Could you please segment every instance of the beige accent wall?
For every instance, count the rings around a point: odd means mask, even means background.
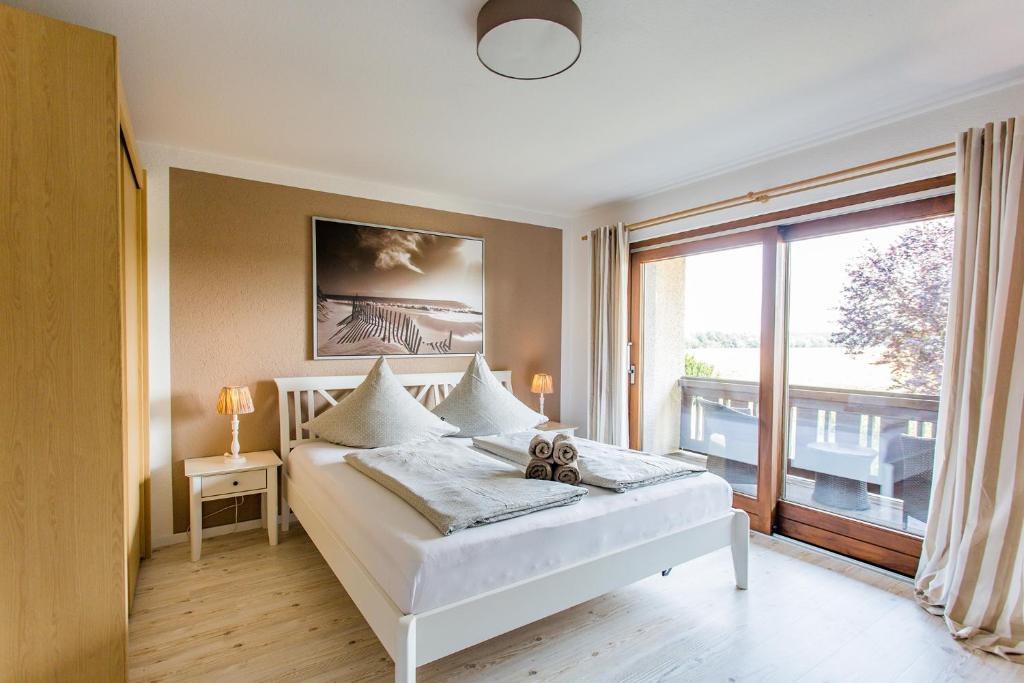
[[[537,397],[528,391],[533,372],[549,372],[556,378],[555,394],[545,398],[548,417],[558,418],[560,380],[562,231],[549,228],[176,169],[170,171],[170,300],[174,530],[179,533],[188,527],[188,495],[182,460],[225,452],[230,439],[228,418],[215,414],[217,392],[223,384],[247,384],[252,391],[257,412],[239,417],[241,450],[278,449],[278,414],[274,376],[359,374],[370,370],[372,359],[311,361],[312,289],[311,216],[319,216],[475,236],[485,238],[486,356],[493,369],[512,369],[515,394],[534,408]],[[444,358],[397,358],[390,361],[397,373],[462,370],[469,362],[468,356]],[[229,510],[206,519],[205,527],[234,522],[234,512]],[[258,502],[253,498],[240,511],[239,520],[258,517]],[[220,500],[207,506],[207,514],[230,503]]]

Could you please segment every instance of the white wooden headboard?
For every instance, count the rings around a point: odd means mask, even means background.
[[[302,424],[324,410],[336,404],[346,394],[360,385],[366,375],[337,376],[274,378],[278,391],[280,430],[280,453],[282,460],[286,462],[291,450],[302,443],[315,440],[308,430],[303,429]],[[463,377],[463,372],[398,374],[397,378],[418,401],[430,409],[447,396],[451,390]],[[512,391],[511,371],[494,371],[493,373],[507,390]]]

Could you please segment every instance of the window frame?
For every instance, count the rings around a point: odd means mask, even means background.
[[[758,244],[762,245],[762,296],[760,353],[757,497],[734,493],[733,505],[751,515],[751,528],[764,533],[776,533],[912,577],[921,553],[922,539],[915,535],[783,500],[786,394],[786,337],[788,333],[788,246],[790,242],[952,215],[954,207],[954,176],[949,174],[837,199],[633,243],[631,247],[629,285],[629,360],[634,379],[629,385],[629,438],[631,447],[639,447],[640,435],[643,344],[642,333],[642,269],[645,264],[665,259]],[[785,221],[838,208],[851,209],[841,214],[794,223]],[[869,203],[903,197],[907,199],[878,207]],[[918,193],[942,190],[942,194],[920,198]]]

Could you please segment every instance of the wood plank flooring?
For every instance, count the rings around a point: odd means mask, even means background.
[[[755,533],[751,550],[750,591],[736,591],[727,549],[676,568],[668,578],[656,576],[420,668],[418,681],[474,683],[497,681],[617,682],[690,681],[1024,681],[1024,668],[990,655],[972,655],[950,638],[941,620],[916,607],[909,584]],[[132,681],[391,681],[394,669],[389,658],[301,527],[295,527],[271,548],[262,529],[203,540],[203,560],[189,563],[187,543],[160,549],[142,567],[130,629],[129,664]]]

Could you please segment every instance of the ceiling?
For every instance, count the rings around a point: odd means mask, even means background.
[[[922,110],[1024,76],[1024,28],[1020,0],[642,0],[578,0],[584,15],[583,54],[572,70],[551,79],[523,83],[498,77],[479,64],[475,55],[475,16],[483,0],[75,0],[14,0],[25,8],[118,35],[123,79],[139,140],[295,167],[564,216],[691,180],[802,144],[826,139],[896,116]]]

